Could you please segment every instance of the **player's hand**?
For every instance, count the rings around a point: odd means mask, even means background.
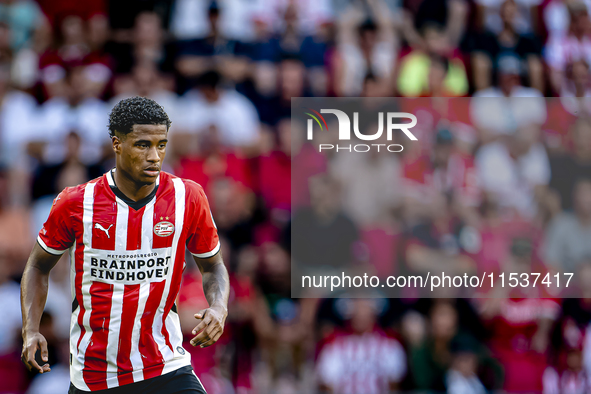
[[[201,322],[193,329],[192,334],[196,336],[189,342],[194,346],[199,346],[202,348],[207,347],[215,343],[222,335],[227,314],[227,309],[222,307],[212,307],[200,311],[193,316],[197,319],[201,319]]]
[[[30,334],[25,334],[24,336],[23,347],[21,357],[22,360],[29,370],[36,370],[40,373],[48,372],[51,370],[49,364],[45,363],[44,365],[40,366],[35,359],[35,356],[38,349],[41,351],[41,358],[44,362],[48,362],[48,351],[47,342],[44,336],[38,332]]]

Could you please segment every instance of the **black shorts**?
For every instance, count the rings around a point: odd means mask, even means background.
[[[191,366],[186,366],[172,372],[153,378],[105,390],[93,391],[92,394],[178,394],[207,394],[196,375],[195,375]],[[91,392],[79,390],[71,384],[67,394],[82,394]]]

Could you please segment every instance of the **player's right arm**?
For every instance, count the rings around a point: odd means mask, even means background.
[[[45,306],[48,290],[49,273],[58,261],[61,256],[48,253],[37,243],[36,243],[28,259],[21,282],[21,304],[23,325],[22,329],[23,343],[21,358],[29,370],[37,369],[40,373],[49,372],[50,368],[49,364],[39,365],[35,359],[35,355],[38,349],[41,353],[41,357],[44,362],[48,362],[48,356],[47,341],[39,331],[40,320]]]
[[[46,363],[40,366],[35,357],[37,350],[41,350],[41,358],[44,362],[48,361],[47,341],[39,331],[40,320],[45,306],[48,290],[49,273],[59,260],[62,255],[72,246],[74,239],[72,221],[72,189],[68,188],[57,196],[53,203],[51,211],[47,220],[40,232],[26,265],[21,282],[21,299],[23,347],[21,358],[29,370],[35,369],[41,373],[50,371],[50,366]]]

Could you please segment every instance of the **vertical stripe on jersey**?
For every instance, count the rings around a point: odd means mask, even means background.
[[[120,332],[122,317],[123,303],[123,299],[125,291],[125,285],[116,283],[113,286],[110,320],[112,328],[109,333],[108,340],[108,346],[106,350],[107,368],[107,383],[109,388],[118,386],[118,380],[114,378],[117,374],[118,369],[117,366]],[[115,244],[115,254],[121,254],[125,253],[127,246],[127,239],[129,208],[121,199],[116,198],[117,208],[117,219],[114,233],[116,241]]]
[[[92,235],[92,222],[93,210],[94,190],[97,183],[89,183],[85,186],[83,200],[82,231],[82,243],[80,246],[77,241],[74,264],[75,264],[75,288],[76,296],[79,306],[77,314],[77,329],[72,329],[75,335],[79,331],[78,339],[73,335],[71,339],[71,351],[72,357],[77,359],[72,361],[71,374],[71,378],[77,387],[83,390],[88,390],[88,387],[82,378],[82,370],[85,358],[85,352],[91,334],[89,326],[90,314],[86,312],[91,310],[90,289],[90,270],[85,270],[84,265],[86,260],[84,253],[86,245],[91,245]]]
[[[138,250],[142,248],[142,244],[141,240],[143,228],[142,227],[142,220],[144,212],[146,207],[142,207],[140,210],[136,211],[133,209],[129,209],[127,232],[126,236],[127,238],[126,250],[131,251]]]
[[[141,283],[139,291],[138,306],[132,322],[133,327],[131,337],[131,345],[129,357],[134,370],[133,377],[133,381],[140,381],[144,379],[143,371],[142,370],[149,361],[141,351],[141,346],[143,326],[146,322],[142,317],[147,309],[148,298],[151,296],[151,283]],[[153,249],[153,226],[154,206],[158,197],[157,196],[145,206],[142,217],[141,226],[141,241],[142,251],[149,252]]]
[[[141,318],[141,331],[139,343],[139,350],[144,360],[144,369],[143,378],[147,379],[161,375],[164,360],[156,342],[152,331],[155,318],[158,314],[158,307],[161,300],[165,285],[165,282],[150,283],[150,293],[146,303],[145,310]]]
[[[134,369],[130,358],[132,344],[131,340],[134,325],[134,321],[138,308],[138,302],[140,290],[140,284],[126,285],[123,296],[121,319],[121,324],[118,344],[117,359],[117,372],[119,385],[129,384],[134,382],[133,376],[129,372]]]
[[[87,350],[86,348],[83,375],[87,385],[95,391],[112,387],[118,383],[112,379],[108,379],[110,374],[116,373],[117,344],[119,332],[118,327],[120,323],[124,285],[118,284],[106,284],[100,281],[94,281],[91,287],[92,310],[90,316],[90,324],[93,332]],[[126,235],[127,219],[127,206],[117,199],[116,210],[112,209],[113,204],[103,191],[108,186],[104,184],[95,191],[93,206],[92,228],[93,232],[91,247],[97,249],[120,251],[121,245],[125,246],[126,238],[121,238]],[[99,246],[94,245],[96,240],[100,240]],[[96,223],[101,224],[99,228]]]
[[[166,282],[162,281],[151,283],[149,296],[146,302],[145,309],[141,319],[141,333],[139,341],[139,349],[144,361],[144,368],[143,378],[146,379],[160,375],[162,371],[162,364],[165,359],[170,359],[172,354],[170,351],[167,353],[162,353],[164,341],[161,335],[154,335],[155,332],[153,328],[157,323],[161,312],[160,305]],[[154,236],[154,223],[160,221],[160,215],[164,218],[173,214],[176,208],[176,203],[167,197],[166,190],[157,194],[155,204],[150,206],[151,212],[150,221],[145,220],[149,217],[146,212],[144,223],[143,232],[144,237],[149,235],[154,250],[165,245],[162,240],[166,238],[172,239],[172,236],[166,237],[162,237]]]
[[[175,227],[174,240],[172,244],[172,259],[166,280],[166,286],[163,293],[160,307],[163,311],[161,320],[158,325],[154,325],[154,328],[161,330],[155,335],[163,335],[166,342],[165,351],[169,350],[174,353],[174,348],[170,340],[170,334],[167,328],[166,319],[174,303],[178,290],[183,270],[185,247],[184,242],[179,249],[180,238],[184,224],[185,216],[185,185],[180,178],[173,178],[176,209],[175,210]]]
[[[92,332],[90,342],[85,352],[85,359],[83,373],[83,377],[87,385],[92,391],[107,389],[107,346],[110,334],[109,325],[115,323],[110,320],[111,310],[111,301],[113,293],[113,285],[98,281],[94,281],[90,287],[90,292],[92,308],[90,314],[89,325]]]

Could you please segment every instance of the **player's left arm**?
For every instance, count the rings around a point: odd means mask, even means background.
[[[202,310],[195,314],[195,318],[201,321],[191,333],[196,336],[190,341],[193,346],[207,347],[215,343],[222,335],[226,318],[228,314],[227,308],[230,288],[228,272],[224,264],[217,229],[203,188],[195,182],[186,181],[186,186],[189,191],[191,202],[190,201],[191,216],[187,246],[202,274],[204,294],[209,304],[209,308]]]
[[[201,322],[196,326],[192,332],[195,337],[190,341],[193,346],[207,347],[215,343],[221,336],[223,332],[225,323],[228,313],[227,309],[230,285],[228,273],[223,261],[221,251],[211,257],[207,258],[200,258],[193,256],[202,274],[204,294],[210,306],[209,308],[199,311],[195,316],[196,319],[201,319]]]

